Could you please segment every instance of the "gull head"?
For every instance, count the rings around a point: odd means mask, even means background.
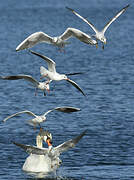
[[[50,88],[49,83],[47,80],[45,83],[45,89],[49,92],[50,92]]]
[[[59,75],[61,76],[61,80],[67,80],[69,78],[64,74]]]
[[[104,36],[100,38],[101,41],[105,44],[106,44],[106,40],[105,36]]]
[[[60,48],[64,48],[65,45],[70,43],[63,40],[59,37],[54,37],[53,40],[53,44],[59,47]]]

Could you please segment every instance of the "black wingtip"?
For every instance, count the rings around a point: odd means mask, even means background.
[[[68,7],[66,7],[68,10],[73,11],[74,11],[74,10]]]
[[[13,141],[11,141],[11,143],[17,145],[17,143]]]
[[[66,73],[66,77],[67,76],[75,75],[84,74],[84,72],[77,72],[75,73]]]
[[[125,9],[129,7],[130,5],[129,3],[125,8]]]

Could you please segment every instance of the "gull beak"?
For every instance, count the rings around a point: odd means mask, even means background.
[[[108,43],[106,42],[105,40],[104,44]]]

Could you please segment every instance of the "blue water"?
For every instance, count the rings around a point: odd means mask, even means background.
[[[65,6],[73,8],[79,12],[82,16],[86,17],[99,29],[103,28],[104,24],[118,12],[122,8],[128,4],[130,5],[126,12],[119,17],[109,28],[106,33],[107,43],[103,51],[99,42],[99,49],[80,42],[75,39],[70,39],[71,44],[67,46],[64,53],[59,52],[56,47],[46,44],[41,44],[34,47],[32,49],[45,55],[51,58],[56,62],[57,71],[61,73],[78,72],[84,72],[84,74],[70,77],[79,84],[87,96],[85,97],[69,84],[63,81],[55,83],[51,83],[51,90],[50,94],[44,97],[42,92],[38,91],[38,96],[35,97],[33,88],[26,82],[22,80],[16,81],[0,81],[0,119],[2,120],[10,114],[27,109],[37,114],[42,114],[48,110],[57,106],[72,106],[81,108],[80,112],[70,114],[66,114],[58,112],[53,112],[48,115],[46,123],[43,124],[44,129],[49,130],[53,135],[53,144],[56,146],[73,137],[88,128],[87,135],[83,137],[76,147],[60,156],[63,162],[56,175],[51,175],[51,179],[86,180],[129,180],[134,179],[134,32],[134,22],[133,17],[134,13],[134,3],[130,0],[112,0],[108,2],[107,0],[77,0],[71,1],[55,0],[30,0],[25,0],[21,1],[15,0],[1,0],[0,7],[0,75],[6,75],[27,74],[31,75],[38,80],[40,80],[40,74],[39,70],[40,66],[45,64],[41,59],[25,51],[15,52],[17,45],[29,35],[37,31],[42,31],[52,36],[57,36],[64,32],[67,27],[72,27],[77,28],[87,33],[93,34],[92,29],[85,23],[65,8]],[[16,180],[31,179],[35,179],[22,171],[21,169],[25,160],[28,155],[22,150],[11,143],[12,140],[21,143],[34,145],[38,128],[35,132],[32,127],[28,126],[26,122],[30,117],[23,115],[12,119],[0,124],[0,179],[4,180],[11,179]]]

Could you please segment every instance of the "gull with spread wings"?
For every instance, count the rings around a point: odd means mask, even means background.
[[[93,35],[96,39],[96,40],[100,40],[103,44],[104,43],[102,47],[104,50],[104,44],[106,44],[106,37],[104,35],[107,29],[112,23],[113,22],[123,13],[124,13],[129,6],[128,4],[127,6],[120,10],[110,21],[106,24],[102,30],[103,31],[98,31],[92,23],[88,20],[80,15],[72,9],[68,7],[65,7],[72,12],[81,19],[89,25],[93,30],[93,31],[97,34]]]
[[[63,34],[59,36],[55,37],[52,37],[43,32],[36,32],[27,37],[27,38],[16,47],[16,51],[18,51],[30,48],[36,45],[37,44],[42,43],[46,43],[51,44],[60,48],[61,49],[63,49],[65,46],[66,45],[70,43],[66,41],[66,40],[72,37],[74,37],[80,40],[81,42],[92,45],[96,45],[97,47],[97,41],[95,40],[89,35],[77,29],[73,28],[67,28]]]
[[[49,93],[50,90],[49,85],[50,81],[48,82],[49,81],[41,82],[40,82],[35,79],[31,76],[30,75],[18,74],[20,75],[5,76],[0,76],[0,79],[7,80],[16,80],[23,79],[32,83],[32,84],[35,88],[36,86],[35,95],[37,94],[37,89],[41,89],[44,93],[44,97],[46,95],[45,91],[46,89]]]
[[[60,74],[56,72],[56,63],[51,59],[45,56],[33,51],[29,50],[31,53],[35,55],[40,57],[47,62],[48,66],[48,71],[45,67],[41,66],[40,69],[41,76],[44,77],[48,78],[48,81],[51,80],[57,81],[64,80],[68,81],[70,83],[76,88],[85,96],[84,92],[82,90],[78,85],[77,83],[76,83],[72,80],[67,77],[68,76],[64,74]],[[71,74],[67,74],[69,75],[73,75],[78,74],[80,73],[73,73]]]
[[[38,116],[40,115],[37,115],[30,111],[26,110],[19,112],[18,112],[7,117],[2,121],[5,122],[9,119],[24,113],[34,117],[34,118],[28,121],[28,123],[34,126],[35,128],[37,124],[38,124],[41,128],[40,123],[42,123],[47,120],[46,119],[47,114],[55,110],[58,111],[66,113],[68,113],[80,111],[80,110],[79,108],[64,106],[66,107],[57,107],[47,111],[47,112],[42,115]]]
[[[52,136],[50,132],[41,130],[37,136],[36,140],[36,144],[37,146],[26,145],[14,142],[13,143],[18,146],[25,150],[26,152],[30,154],[28,158],[26,160],[24,164],[22,169],[25,171],[32,172],[47,172],[45,173],[51,172],[55,170],[60,166],[62,161],[61,161],[59,157],[61,153],[62,153],[69,150],[71,148],[75,147],[75,146],[86,133],[86,131],[84,131],[80,134],[74,138],[67,141],[55,147],[52,146]],[[43,140],[47,143],[48,147],[49,148],[43,148],[43,143],[42,145]]]

